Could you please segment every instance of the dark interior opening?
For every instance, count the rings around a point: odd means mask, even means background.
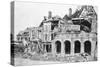
[[[90,54],[91,54],[91,42],[89,41],[85,41],[84,44],[84,52]]]
[[[81,48],[81,44],[80,41],[75,41],[75,49],[74,47],[75,51],[73,52],[77,53],[80,53]]]
[[[64,42],[65,46],[65,54],[70,54],[71,45],[70,41],[65,40],[67,41]]]
[[[57,41],[55,42],[56,46],[56,51],[57,53],[61,53],[61,42],[59,41]]]
[[[55,26],[58,27],[58,21],[52,21],[51,30],[54,30]]]

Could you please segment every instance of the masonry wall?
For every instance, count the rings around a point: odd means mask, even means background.
[[[82,53],[86,53],[84,52],[85,50],[84,49],[84,45],[85,41],[90,41],[91,43],[91,56],[94,56],[94,54],[96,46],[96,35],[94,33],[88,34],[88,38],[86,35],[87,34],[83,34],[81,37],[81,33],[80,35],[79,33],[77,37],[76,34],[62,34],[57,36],[55,40],[52,41],[52,51],[53,55],[67,56],[70,55],[78,55]],[[67,40],[71,42],[71,47],[70,54],[65,54],[65,44],[63,43]],[[80,49],[81,49],[80,53],[76,53],[74,52],[75,48],[75,43],[73,43],[77,40],[80,41],[81,45]],[[61,43],[61,53],[57,54],[56,50],[57,48],[55,43],[56,41],[60,41]]]

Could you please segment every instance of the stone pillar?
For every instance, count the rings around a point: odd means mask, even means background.
[[[46,53],[46,44],[44,44],[44,50]]]
[[[71,42],[71,55],[74,55],[74,47],[75,43],[74,45],[74,39],[72,37]]]
[[[47,49],[46,51],[47,45],[45,43],[45,51],[47,54]]]
[[[83,37],[81,37],[81,52],[79,53],[84,53],[84,43],[85,41]]]
[[[52,54],[55,55],[55,50],[56,52],[55,48],[55,44],[56,43],[52,42]]]
[[[64,56],[65,54],[65,46],[63,41],[61,41],[61,55]]]
[[[91,55],[94,56],[95,49],[96,45],[96,41],[92,41],[91,39]]]

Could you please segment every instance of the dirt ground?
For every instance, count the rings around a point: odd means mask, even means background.
[[[60,57],[46,56],[34,55],[30,56],[32,55],[26,55],[28,54],[23,55],[23,56],[19,54],[18,53],[16,57],[14,57],[14,62],[15,64],[13,65],[18,66],[24,66],[37,65],[50,64],[64,63],[75,62],[82,62],[93,61],[94,60],[93,57],[89,56],[86,58],[85,58],[81,56],[70,56]]]
[[[59,63],[63,63],[64,62],[60,62],[54,61],[55,62],[51,61],[36,61],[28,59],[20,58],[16,58],[14,59],[15,61],[15,66],[25,66],[38,65],[51,64],[53,64],[57,63],[55,64]]]

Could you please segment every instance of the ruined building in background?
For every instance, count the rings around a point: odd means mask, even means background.
[[[94,6],[82,6],[81,8],[76,10],[74,14],[72,14],[72,10],[70,7],[69,11],[69,15],[66,15],[62,18],[58,16],[52,16],[52,12],[50,11],[49,10],[48,17],[45,16],[39,27],[34,27],[28,28],[23,31],[19,32],[19,34],[17,36],[17,40],[20,44],[21,43],[25,40],[27,43],[31,43],[31,45],[34,45],[34,42],[37,42],[37,44],[41,45],[42,48],[41,48],[45,55],[46,54],[52,54],[54,56],[71,56],[78,55],[86,53],[89,57],[89,58],[93,58],[88,60],[93,60],[96,55],[97,41],[97,15],[93,7]],[[38,41],[41,41],[41,43],[38,43]]]

